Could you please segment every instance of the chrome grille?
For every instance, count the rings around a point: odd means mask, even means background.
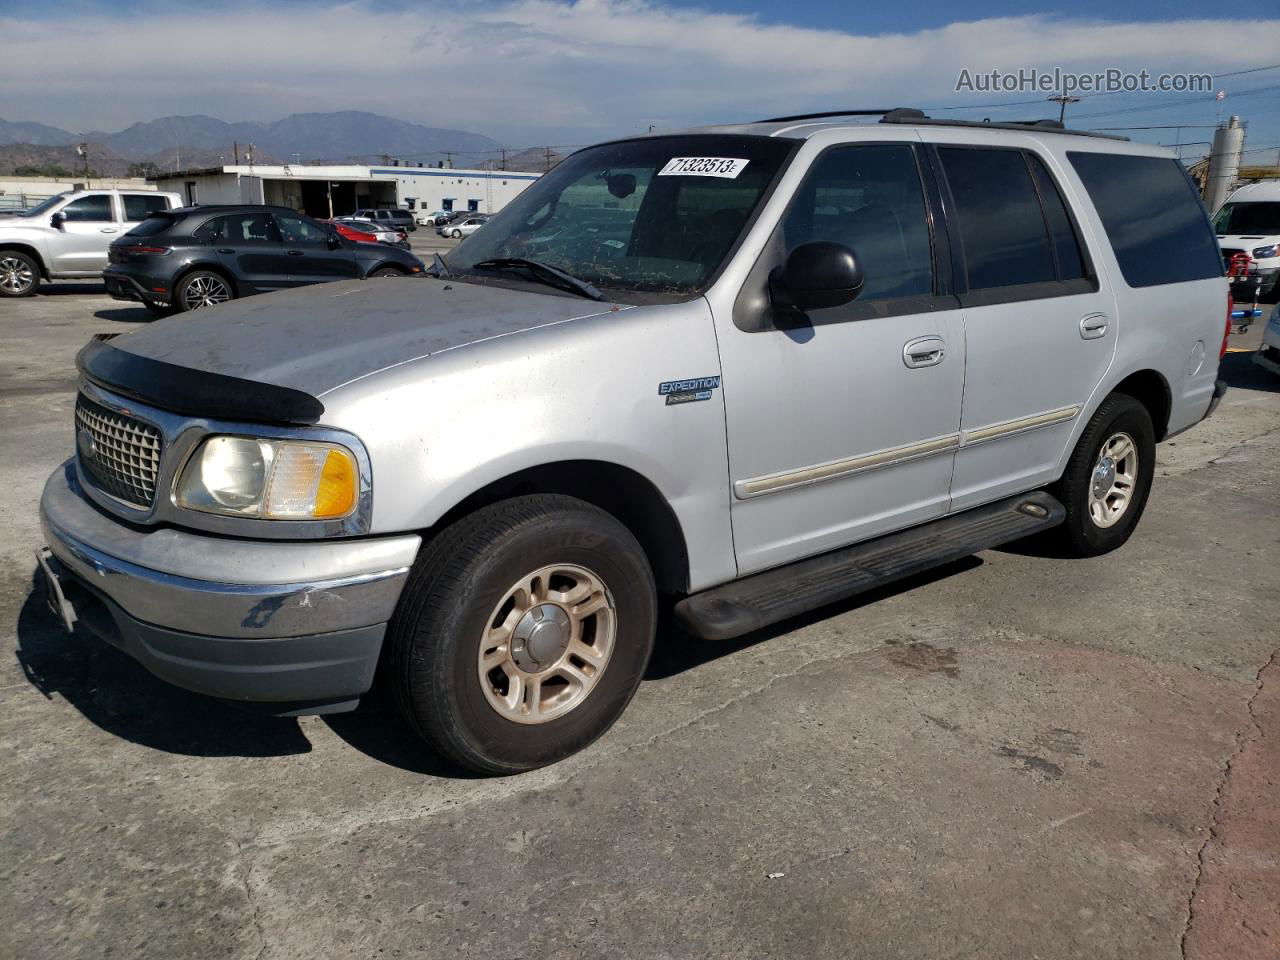
[[[114,497],[140,507],[150,507],[154,499],[160,463],[162,442],[159,431],[151,425],[108,409],[80,394],[76,403],[77,449],[81,468],[100,489]]]

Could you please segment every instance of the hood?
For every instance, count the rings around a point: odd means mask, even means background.
[[[350,381],[395,365],[477,342],[551,324],[594,315],[614,309],[610,305],[583,299],[422,277],[325,283],[286,292],[264,294],[164,319],[110,341],[115,349],[174,365],[295,389],[317,397]]]

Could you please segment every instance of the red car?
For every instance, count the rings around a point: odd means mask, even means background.
[[[377,237],[372,233],[364,232],[353,228],[345,224],[332,221],[327,221],[336,229],[340,236],[353,242],[366,243],[375,243],[379,242]]]

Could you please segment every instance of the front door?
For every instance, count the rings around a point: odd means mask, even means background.
[[[289,264],[278,232],[269,214],[264,211],[249,211],[212,218],[197,229],[194,235],[211,245],[218,260],[233,276],[238,287],[243,291],[269,291],[289,286]]]
[[[961,435],[951,492],[953,510],[961,510],[1054,481],[1079,418],[1112,361],[1116,341],[1115,298],[1101,291],[1087,247],[1059,186],[1063,173],[1051,174],[1047,159],[1034,148],[977,146],[953,142],[955,131],[938,132],[935,156],[944,190],[949,189],[953,244],[961,250],[964,270],[957,278],[967,340],[967,365]]]
[[[738,298],[732,316],[717,314],[728,436],[733,534],[740,575],[754,572],[944,515],[958,434],[966,348],[957,301],[939,294],[930,208],[926,203],[920,149],[906,143],[836,146],[818,156]],[[768,275],[799,245],[816,241],[835,241],[853,249],[866,275],[860,298],[844,306],[794,315],[777,312],[768,304]]]
[[[121,226],[114,209],[113,198],[110,193],[95,193],[77,198],[61,208],[62,222],[60,227],[53,228],[49,243],[52,272],[65,275],[93,275],[101,272],[108,263],[107,253],[109,246],[121,233]]]
[[[330,238],[336,235],[321,225],[309,219],[294,215],[277,213],[274,218],[282,236],[289,267],[289,281],[291,286],[352,278],[360,275],[351,247],[344,243],[333,245]]]

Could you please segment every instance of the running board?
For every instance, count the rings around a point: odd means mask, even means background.
[[[1040,491],[1010,498],[822,555],[756,574],[685,598],[674,606],[677,619],[688,632],[705,639],[723,639],[738,636],[1002,544],[1027,537],[1062,523],[1066,510],[1055,497]]]

